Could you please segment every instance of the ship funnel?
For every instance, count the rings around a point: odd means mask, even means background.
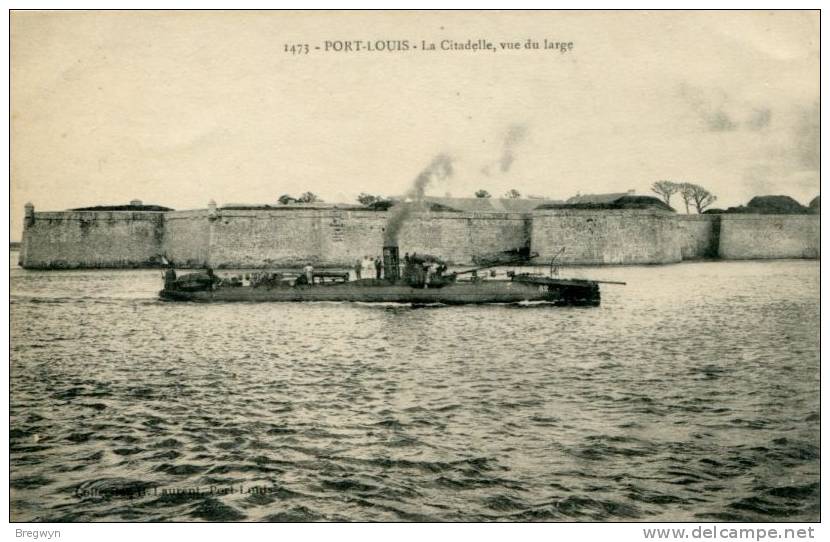
[[[384,278],[393,281],[400,279],[399,264],[399,250],[397,246],[389,245],[391,246],[384,246],[383,251]]]

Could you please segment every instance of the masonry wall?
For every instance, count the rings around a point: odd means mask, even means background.
[[[164,212],[90,211],[48,212],[34,213],[33,218],[25,227],[21,252],[21,265],[28,268],[94,268],[141,267],[157,265],[161,257],[164,232]]]
[[[197,268],[209,265],[218,268],[296,267],[310,261],[316,266],[347,267],[362,257],[380,255],[388,213],[382,211],[296,208],[259,210],[208,209],[162,213],[157,212],[91,211],[42,212],[27,214],[19,263],[27,268],[140,267],[159,265],[163,256],[178,268]],[[530,214],[504,213],[423,212],[413,214],[400,231],[399,244],[401,252],[431,253],[455,264],[472,264],[478,256],[528,246],[545,262],[565,247],[558,259],[562,264],[651,264],[712,257],[727,259],[773,258],[820,258],[818,215],[678,215],[652,210],[539,210]]]
[[[379,211],[327,209],[307,209],[231,210],[221,209],[210,225],[209,262],[216,268],[296,266],[309,262],[315,266],[349,267],[365,256],[377,256],[381,253],[388,213]],[[413,214],[401,229],[398,241],[401,252],[429,253],[458,264],[473,263],[473,256],[526,246],[529,241],[527,220],[524,215],[507,213],[490,214],[480,213],[424,212]]]
[[[721,218],[719,253],[720,257],[726,259],[810,258],[820,258],[820,220],[818,215],[773,215],[723,214]]]
[[[530,241],[528,220],[525,215],[516,213],[468,213],[446,212],[426,212],[415,216],[403,225],[399,241],[401,253],[412,252],[431,254],[438,256],[453,264],[473,264],[476,257],[528,246]]]
[[[709,215],[676,215],[678,230],[678,241],[680,245],[681,259],[686,260],[692,260],[718,257],[718,251],[720,228],[720,215],[713,214]]]
[[[585,210],[558,209],[533,211],[532,216],[531,252],[538,252],[540,261],[546,261],[558,254],[557,261],[564,264],[646,264],[679,262],[682,258],[679,240],[679,229],[675,215],[666,212],[649,210],[607,210],[599,211]]]
[[[197,268],[207,266],[210,254],[210,230],[211,224],[207,210],[194,210],[190,211],[178,211],[165,213],[165,228],[162,247],[164,255],[168,261],[178,268]]]
[[[324,218],[322,211],[310,209],[295,209],[297,210],[274,211],[250,210],[252,211],[222,210],[211,224],[210,264],[215,267],[245,267],[300,266],[307,262],[317,265],[323,264],[322,246],[325,233]]]
[[[356,260],[365,256],[376,257],[382,254],[383,236],[388,214],[384,212],[379,212],[359,210],[335,210],[324,212],[320,218],[320,229],[321,233],[319,249],[319,258],[323,265],[336,266],[353,266]]]

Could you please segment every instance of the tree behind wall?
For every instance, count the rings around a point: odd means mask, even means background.
[[[670,205],[671,196],[680,189],[680,184],[667,180],[661,180],[654,183],[651,188],[652,192],[658,194],[667,205]]]
[[[678,191],[684,203],[686,211],[686,214],[690,214],[690,205],[693,200],[693,191],[691,183],[680,183],[679,186]]]
[[[692,184],[692,199],[695,205],[698,214],[700,214],[715,201],[717,198],[707,190],[701,186]]]
[[[478,198],[490,198],[491,194],[487,191],[482,189],[479,190],[475,192],[475,197]]]
[[[357,198],[358,202],[363,205],[370,205],[380,200],[381,197],[366,193],[361,193]]]
[[[312,192],[309,191],[304,193],[300,197],[296,198],[288,194],[281,195],[278,199],[279,203],[284,205],[294,203],[307,203],[322,202],[324,201]]]
[[[299,201],[305,203],[322,202],[323,200],[313,193],[309,191],[304,193],[299,197]]]
[[[679,186],[679,192],[686,208],[686,213],[689,214],[691,206],[693,205],[699,215],[718,198],[702,186],[692,183],[681,183]]]

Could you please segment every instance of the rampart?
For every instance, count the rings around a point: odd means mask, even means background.
[[[710,258],[717,258],[719,253],[721,214],[702,214],[700,215],[676,215],[676,222],[678,229],[678,239],[681,255],[682,260],[692,260]]]
[[[381,251],[388,214],[383,211],[344,209],[318,209],[289,208],[285,209],[251,210],[220,209],[209,221],[209,264],[214,267],[249,267],[294,266],[308,262],[320,266],[349,266],[365,256],[378,256]],[[518,213],[478,213],[443,211],[434,212],[414,213],[402,228],[398,241],[402,251],[437,254],[453,264],[471,263],[475,255],[507,250],[528,244],[527,217]]]
[[[95,268],[148,267],[160,264],[165,229],[165,217],[163,212],[84,211],[29,213],[27,209],[20,256],[20,264],[29,268]]]
[[[547,261],[556,256],[558,262],[565,264],[637,264],[674,263],[682,260],[679,240],[676,216],[669,212],[649,209],[595,210],[552,209],[532,211],[531,252],[538,252],[540,260]]]
[[[210,252],[211,223],[208,210],[196,210],[192,211],[176,211],[166,213],[163,242],[159,248],[161,254],[177,267],[189,268],[204,267],[209,260]]]
[[[26,268],[153,267],[167,261],[180,268],[249,268],[294,267],[308,262],[321,267],[346,267],[365,256],[379,256],[389,212],[354,208],[285,206],[263,209],[216,208],[213,204],[206,209],[183,211],[90,211],[36,212],[27,206],[20,262]],[[706,258],[740,259],[761,258],[819,258],[819,217],[815,215],[679,215],[655,209],[592,210],[548,209],[526,213],[433,211],[415,212],[403,226],[398,240],[401,252],[431,253],[459,265],[472,264],[475,257],[527,246],[545,263],[555,256],[560,263],[576,265],[617,264],[659,264]]]
[[[719,256],[725,259],[820,258],[820,223],[817,215],[764,215],[742,214],[723,214],[721,220]]]

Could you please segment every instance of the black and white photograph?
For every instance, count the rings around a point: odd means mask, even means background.
[[[70,523],[622,523],[634,540],[815,539],[821,522],[820,271],[820,10],[305,10],[11,10],[9,14],[9,517],[16,539],[69,539]]]

